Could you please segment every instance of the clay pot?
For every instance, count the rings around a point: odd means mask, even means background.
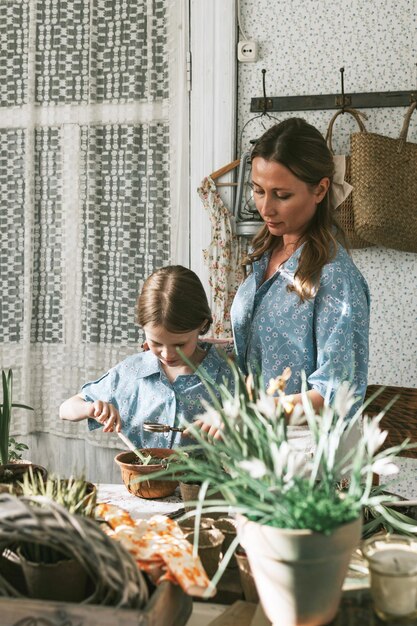
[[[200,489],[201,485],[193,483],[187,483],[180,481],[179,484],[181,496],[184,503],[184,507],[185,511],[191,511],[195,509],[195,505],[190,505],[189,502],[196,501],[198,500],[198,496]]]
[[[233,518],[223,517],[214,520],[214,527],[218,529],[223,533],[225,538],[223,543],[222,550],[223,556],[225,554],[236,537],[237,532],[236,527],[236,522]],[[234,554],[230,560],[227,566],[229,568],[237,568],[237,564]]]
[[[257,604],[259,602],[259,598],[254,579],[246,552],[240,548],[235,553],[235,557],[239,571],[239,575],[245,601]]]
[[[195,518],[188,518],[188,519],[178,522],[183,532],[186,536],[194,531],[195,525]],[[214,527],[214,519],[211,518],[201,517],[200,524],[199,526],[200,530],[207,530]]]
[[[198,541],[198,554],[201,560],[203,566],[209,578],[212,578],[218,569],[224,536],[222,532],[215,528],[204,530],[200,530]],[[194,532],[187,534],[187,540],[194,545],[194,539],[195,535]]]
[[[121,452],[115,458],[115,462],[120,466],[123,481],[129,492],[136,496],[149,499],[166,497],[172,495],[178,485],[178,481],[171,478],[167,479],[159,478],[155,480],[151,479],[152,474],[163,469],[163,465],[159,464],[155,464],[141,465],[134,462],[139,457],[133,452]],[[149,454],[153,457],[164,459],[168,458],[175,453],[175,450],[164,448],[149,448],[140,450],[144,454]],[[142,482],[137,481],[138,477],[146,477],[149,476],[149,479]]]
[[[26,582],[29,597],[38,599],[68,602],[80,602],[87,598],[87,582],[88,578],[87,573],[81,564],[76,559],[67,559],[59,561],[56,563],[37,563],[26,560],[22,555],[20,551],[18,551],[22,568]]]
[[[189,483],[180,481],[179,485],[185,511],[193,511],[197,508],[195,504],[190,504],[190,502],[197,502],[201,484],[195,483]],[[225,500],[220,492],[214,493],[205,497],[205,506],[210,506],[210,500]],[[209,514],[211,518],[216,519],[225,515],[223,512],[215,513],[210,512]]]
[[[274,626],[319,626],[333,621],[340,603],[343,582],[346,575],[352,552],[360,542],[362,521],[360,518],[352,522],[339,526],[330,535],[304,530],[282,529],[253,522],[241,516],[237,516],[239,540],[247,554],[261,602],[266,615]]]
[[[16,553],[16,552],[10,549],[6,548],[0,556],[0,575],[20,593],[27,596],[27,588],[25,579],[22,568],[20,559]]]
[[[12,493],[15,495],[21,495],[21,490],[18,483],[23,481],[23,476],[28,472],[30,467],[32,468],[34,475],[39,474],[43,480],[47,480],[48,473],[45,467],[26,461],[28,462],[19,462],[0,465],[0,493]]]

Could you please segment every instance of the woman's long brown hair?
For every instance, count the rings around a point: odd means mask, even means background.
[[[298,178],[313,188],[326,176],[332,181],[334,170],[333,158],[324,138],[318,130],[301,118],[289,118],[267,130],[256,143],[252,151],[251,160],[257,157],[282,164]],[[346,238],[329,202],[329,192],[317,206],[317,210],[301,240],[306,243],[301,253],[293,284],[287,287],[289,291],[295,291],[303,301],[314,296],[318,286],[322,269],[336,254],[338,240],[346,247]],[[250,265],[267,251],[271,251],[282,244],[282,237],[272,235],[265,224],[252,240],[252,250],[244,261],[245,265]]]

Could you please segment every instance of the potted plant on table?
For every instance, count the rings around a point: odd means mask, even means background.
[[[165,470],[169,463],[170,459],[175,456],[174,450],[166,448],[157,448],[139,449],[122,433],[117,433],[121,439],[130,450],[129,452],[122,452],[116,455],[115,461],[119,466],[121,471],[122,479],[129,492],[133,495],[147,499],[161,498],[172,495],[178,485],[178,481],[173,478],[171,474],[164,476]],[[158,480],[153,480],[153,475],[158,473]]]
[[[29,596],[35,598],[78,602],[84,600],[88,592],[88,580],[87,573],[80,561],[75,558],[72,553],[61,544],[59,548],[55,544],[50,545],[46,539],[44,543],[26,541],[16,545],[16,549],[20,562]],[[24,475],[21,490],[23,498],[29,499],[33,506],[40,506],[51,501],[56,503],[70,514],[89,518],[93,517],[96,504],[96,487],[82,478],[63,479],[51,476],[46,481],[30,468],[28,473]]]
[[[337,612],[343,583],[352,552],[361,539],[362,509],[366,505],[383,512],[382,502],[388,497],[372,488],[373,473],[388,474],[397,470],[392,460],[408,443],[380,451],[386,435],[378,426],[383,414],[372,420],[363,415],[363,406],[350,421],[345,420],[356,400],[353,389],[347,384],[341,384],[332,403],[326,401],[322,411],[316,413],[304,393],[303,404],[294,406],[290,420],[294,425],[307,421],[315,446],[314,455],[297,450],[291,443],[285,410],[287,401],[284,391],[288,373],[271,381],[267,392],[262,380],[251,375],[246,379],[231,362],[235,377],[235,388],[233,392],[225,386],[220,387],[220,402],[213,393],[212,402],[200,419],[222,429],[222,438],[217,442],[210,441],[197,429],[192,430],[198,446],[205,454],[204,462],[183,450],[178,450],[177,471],[186,471],[189,479],[204,482],[199,495],[201,513],[208,514],[221,510],[235,514],[238,522],[238,540],[246,551],[265,613],[275,626],[317,626],[331,621]],[[224,500],[204,502],[204,492],[208,489],[220,491]],[[355,446],[347,447],[346,443],[361,419],[362,429]],[[221,568],[212,582],[216,582],[222,573]]]
[[[2,402],[0,408],[0,491],[8,491],[21,480],[30,467],[42,474],[46,478],[47,473],[45,468],[28,462],[21,462],[22,451],[29,448],[24,444],[17,442],[14,438],[10,437],[10,430],[12,418],[12,408],[23,408],[29,410],[34,410],[30,406],[12,401],[13,385],[13,374],[11,368],[7,372],[2,369]]]

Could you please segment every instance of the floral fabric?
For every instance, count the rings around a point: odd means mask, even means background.
[[[187,594],[201,597],[209,586],[209,580],[198,556],[193,556],[193,546],[185,537],[179,525],[173,520],[163,515],[156,515],[148,520],[141,519],[133,520],[127,512],[114,505],[104,503],[97,505],[95,512],[97,518],[104,520],[108,523],[102,526],[105,533],[121,543],[135,559],[139,568],[147,573],[155,584],[159,584],[163,581],[167,580],[179,585]]]
[[[243,279],[243,272],[240,265],[248,247],[248,240],[233,233],[231,212],[225,205],[218,192],[215,183],[210,177],[206,177],[198,188],[198,192],[205,208],[209,213],[212,229],[212,239],[208,248],[203,251],[205,260],[209,268],[209,281],[212,291],[213,336],[217,338],[227,338],[232,336],[230,313],[232,302],[237,290]]]
[[[286,393],[300,393],[302,384],[301,371],[306,373],[308,388],[316,390],[324,397],[330,384],[330,402],[340,381],[349,381],[356,385],[357,394],[363,401],[367,383],[369,315],[370,298],[367,283],[345,250],[340,245],[336,257],[323,268],[319,287],[315,297],[302,302],[296,293],[287,291],[287,286],[293,283],[302,245],[271,278],[262,282],[269,258],[267,253],[253,264],[253,271],[239,289],[232,307],[233,331],[239,366],[246,372],[249,367],[254,371],[261,371],[266,383],[283,372],[285,367],[291,367],[292,375],[287,383]]]
[[[210,397],[197,373],[180,375],[172,382],[168,380],[157,357],[149,350],[129,357],[111,369],[99,379],[85,384],[81,392],[86,401],[100,400],[112,403],[119,411],[122,422],[122,432],[139,448],[165,447],[170,448],[190,444],[190,440],[177,432],[157,433],[143,431],[143,422],[147,421],[175,426],[180,426],[182,421],[192,422],[195,417],[203,411],[202,399],[209,401]],[[198,369],[199,373],[203,374],[219,385],[225,378],[229,380],[229,386],[233,384],[229,367],[213,345],[202,343],[201,347],[208,351]],[[89,430],[99,429],[102,425],[93,419],[88,419]]]

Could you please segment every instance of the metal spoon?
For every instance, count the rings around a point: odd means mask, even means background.
[[[155,423],[151,422],[144,422],[143,425],[144,430],[148,431],[149,432],[182,432],[186,429],[184,428],[173,427],[166,424]]]

